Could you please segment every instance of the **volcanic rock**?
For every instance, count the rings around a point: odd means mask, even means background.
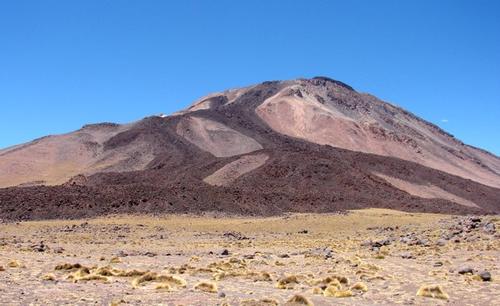
[[[266,82],[252,86],[215,93],[200,99],[187,109],[168,116],[151,116],[129,124],[106,123],[87,125],[71,133],[44,137],[28,143],[0,150],[0,220],[29,220],[59,218],[83,218],[122,213],[206,213],[248,215],[275,215],[290,212],[338,212],[369,207],[397,209],[405,211],[480,215],[500,212],[500,158],[483,150],[466,145],[438,127],[401,108],[355,90],[349,85],[324,77],[309,79]],[[481,219],[474,217],[461,223],[462,231],[471,231],[482,226]],[[76,227],[67,231],[80,231]]]

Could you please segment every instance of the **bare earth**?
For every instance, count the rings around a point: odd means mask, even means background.
[[[44,221],[0,224],[0,305],[268,305],[284,305],[295,295],[299,295],[315,305],[364,305],[387,304],[420,305],[500,305],[500,239],[496,229],[500,224],[497,216],[481,217],[479,221],[471,217],[408,213],[377,209],[351,211],[347,215],[325,214],[297,214],[268,218],[169,216],[158,217],[138,216],[125,216],[73,221]],[[430,292],[437,297],[417,297],[417,292],[422,285],[441,286]],[[487,276],[484,271],[491,273],[492,281],[485,281],[478,275]],[[460,274],[459,270],[467,271],[470,267],[473,272]]]

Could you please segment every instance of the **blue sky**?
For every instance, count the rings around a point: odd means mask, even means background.
[[[271,80],[325,75],[342,81],[361,91],[370,93],[404,108],[440,126],[465,142],[500,154],[500,1],[469,0],[411,1],[257,1],[102,1],[85,0],[77,1],[0,1],[0,148],[45,135],[72,131],[87,123],[107,121],[128,122],[153,114],[168,113],[184,108],[197,98],[210,92]]]

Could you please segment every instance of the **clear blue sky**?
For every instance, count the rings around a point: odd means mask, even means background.
[[[198,97],[214,91],[270,80],[325,75],[348,83],[359,91],[371,93],[387,101],[397,104],[442,127],[467,143],[487,149],[500,156],[500,1],[417,0],[411,1],[263,1],[185,1],[91,1],[35,1],[10,0],[0,2],[0,148],[45,135],[72,131],[87,123],[107,121],[128,122],[156,113],[170,113],[185,107]]]

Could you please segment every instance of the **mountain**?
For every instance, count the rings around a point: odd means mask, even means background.
[[[324,77],[317,78],[266,82],[253,86],[211,94],[198,100],[190,108],[168,116],[152,116],[133,123],[122,125],[107,123],[88,125],[72,133],[46,137],[0,151],[0,219],[72,218],[114,213],[211,212],[269,215],[288,211],[303,212],[326,212],[365,207],[384,207],[412,211],[459,213],[500,213],[500,158],[483,150],[466,145],[438,127],[394,105],[384,102],[369,94],[359,93],[344,83]]]

